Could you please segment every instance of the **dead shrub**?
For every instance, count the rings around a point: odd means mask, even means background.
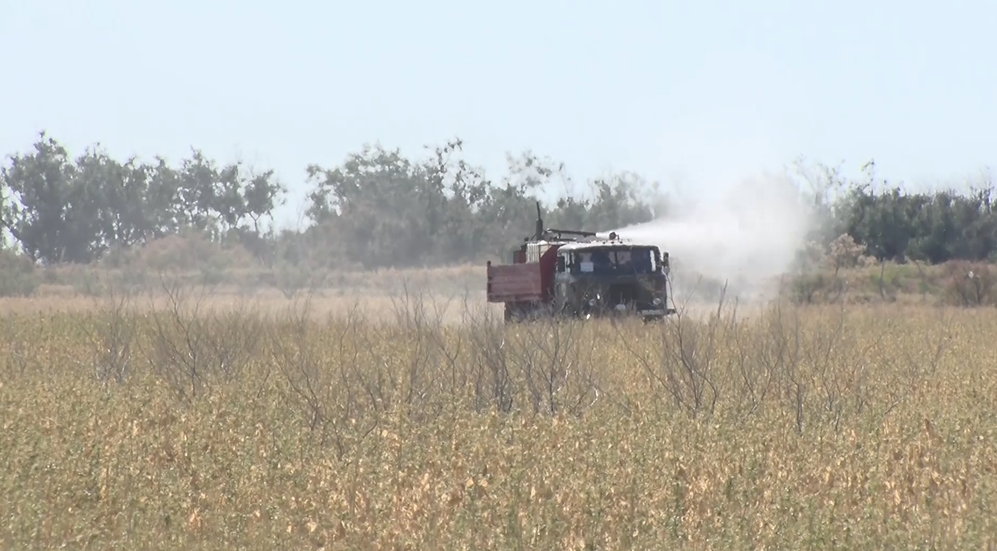
[[[945,301],[950,304],[967,307],[991,306],[995,304],[994,287],[997,282],[997,270],[991,265],[979,262],[955,261],[946,264],[943,287]]]

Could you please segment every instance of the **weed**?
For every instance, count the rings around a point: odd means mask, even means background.
[[[359,304],[320,320],[305,296],[295,296],[282,312],[212,310],[201,292],[163,285],[169,299],[144,309],[127,297],[109,300],[88,312],[8,315],[0,332],[0,462],[0,548],[153,548],[631,549],[842,548],[983,548],[995,542],[997,412],[991,402],[997,388],[992,349],[997,312],[978,309],[946,310],[925,306],[795,305],[781,302],[747,311],[726,300],[703,315],[685,311],[661,324],[544,321],[506,326],[494,311],[465,304],[459,322],[411,292],[394,301],[394,322],[368,315]]]

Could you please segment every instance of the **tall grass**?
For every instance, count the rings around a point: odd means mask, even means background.
[[[252,309],[220,310],[193,291],[173,287],[157,310],[143,309],[120,297],[106,300],[89,312],[12,315],[0,320],[0,489],[0,548],[480,549],[983,548],[997,541],[997,446],[995,333],[997,312],[920,307],[794,306],[778,303],[747,314],[723,302],[705,316],[680,315],[662,324],[542,322],[504,326],[499,313],[451,303],[466,315],[460,324],[446,323],[437,303],[412,295],[399,300],[390,323],[357,307],[317,320],[304,297],[279,313]]]

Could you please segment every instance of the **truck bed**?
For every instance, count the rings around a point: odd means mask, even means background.
[[[489,262],[487,266],[487,301],[492,302],[512,302],[541,301],[543,297],[543,288],[542,267],[540,263],[521,263],[505,265],[493,265]]]

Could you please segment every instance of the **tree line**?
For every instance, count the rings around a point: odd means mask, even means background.
[[[817,214],[822,218],[814,236],[822,246],[845,234],[865,248],[868,255],[878,260],[905,262],[913,260],[937,265],[953,260],[997,262],[997,205],[994,201],[994,184],[988,172],[978,178],[965,180],[960,190],[952,186],[931,191],[909,192],[903,183],[892,183],[876,176],[874,160],[862,166],[862,177],[856,180],[842,177],[840,167],[818,166],[817,174],[809,177],[819,191],[815,198]],[[827,200],[828,194],[833,194],[834,200]]]
[[[6,247],[15,248],[37,264],[96,264],[115,251],[128,251],[165,236],[194,232],[222,246],[243,246],[265,265],[306,263],[313,267],[408,267],[460,263],[507,255],[511,248],[533,230],[538,194],[549,185],[574,185],[563,164],[529,151],[507,156],[507,173],[494,180],[462,158],[463,143],[455,138],[418,159],[405,157],[397,150],[366,144],[335,166],[308,165],[303,172],[309,187],[306,228],[274,230],[273,212],[286,201],[287,188],[272,170],[254,171],[241,163],[219,164],[197,149],[173,165],[164,158],[116,160],[95,144],[74,157],[54,138],[42,132],[29,150],[8,155],[0,169],[0,223],[13,239]],[[950,190],[910,193],[876,180],[870,168],[858,182],[842,177],[838,168],[819,165],[817,177],[809,177],[808,203],[820,220],[810,237],[826,246],[845,233],[881,260],[916,259],[935,264],[953,259],[997,260],[997,219],[989,180],[961,194]],[[668,198],[657,185],[633,173],[623,172],[587,181],[585,196],[566,193],[553,202],[541,202],[547,226],[601,230],[621,227],[669,215]]]

